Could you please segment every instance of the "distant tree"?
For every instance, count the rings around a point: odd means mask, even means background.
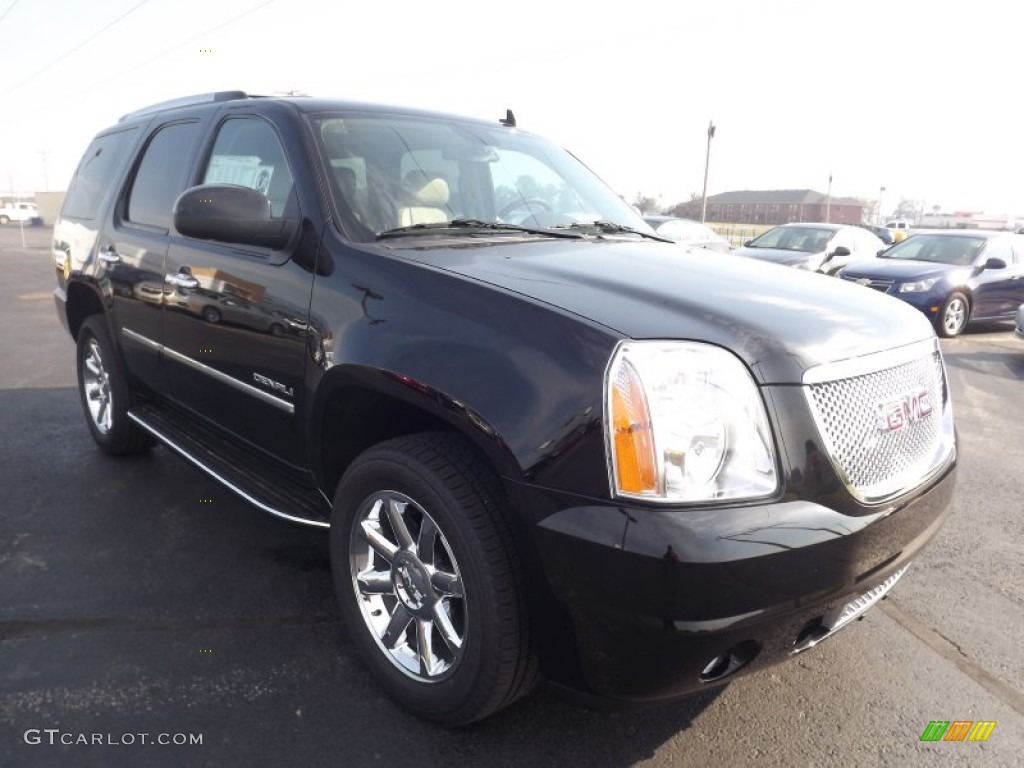
[[[874,223],[878,207],[878,199],[871,199],[859,198],[858,201],[862,206],[862,220],[866,222]]]
[[[936,204],[932,206],[932,210],[933,214],[937,215],[939,214],[941,210],[941,206]]]
[[[921,206],[920,201],[905,198],[901,198],[899,203],[894,212],[894,218],[901,219],[916,219]]]
[[[637,207],[640,211],[645,213],[650,212],[660,212],[659,198],[645,195],[641,192],[638,192],[636,197],[632,204]]]
[[[691,192],[690,194],[689,201],[692,202],[699,201],[701,198],[700,194],[696,192]]]

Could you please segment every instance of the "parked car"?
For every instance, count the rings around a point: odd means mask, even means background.
[[[419,716],[456,724],[483,718],[527,694],[540,677],[609,701],[659,701],[699,692],[806,651],[844,627],[890,590],[951,510],[957,454],[949,390],[937,340],[925,319],[908,306],[837,280],[678,249],[655,235],[634,211],[569,153],[505,119],[493,123],[410,109],[312,98],[258,98],[227,92],[182,99],[136,111],[95,136],[70,184],[54,234],[57,313],[76,342],[78,388],[88,429],[99,448],[115,456],[143,452],[158,441],[268,514],[328,530],[334,584],[354,650],[386,691]],[[254,325],[213,322],[179,305],[196,292],[229,289],[294,322],[303,331],[275,337]],[[109,286],[117,272],[125,285],[149,282],[173,288],[173,303]]]
[[[852,260],[872,258],[885,247],[881,240],[870,232],[855,226],[824,223],[789,223],[772,228],[733,251],[737,255],[768,261],[809,271],[834,274]]]
[[[1024,235],[972,230],[952,230],[940,232],[918,233],[895,245],[874,260],[850,264],[839,274],[843,278],[899,298],[920,310],[932,321],[938,334],[944,337],[957,336],[971,321],[1012,319],[1019,305],[1024,302]]]
[[[869,231],[876,236],[887,246],[893,244],[895,241],[893,230],[886,227],[865,223],[861,223],[859,226]]]
[[[5,225],[12,222],[23,222],[27,224],[37,224],[41,222],[35,203],[23,201],[6,202],[0,205],[0,225]]]
[[[713,229],[697,221],[669,216],[646,214],[644,220],[656,233],[687,247],[703,248],[727,254],[731,249],[729,241],[716,233]]]

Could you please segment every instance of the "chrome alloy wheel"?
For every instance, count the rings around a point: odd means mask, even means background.
[[[945,308],[942,319],[943,326],[946,332],[951,336],[956,336],[962,329],[966,320],[967,310],[966,302],[962,299],[957,297],[948,302]]]
[[[410,498],[396,491],[381,491],[366,498],[354,519],[349,551],[350,571],[358,605],[370,634],[389,660],[402,672],[417,681],[431,683],[447,678],[463,657],[466,637],[466,604],[461,575],[450,546],[436,523],[425,510]]]
[[[95,338],[90,338],[88,344],[86,354],[83,360],[82,380],[89,414],[98,432],[105,435],[111,430],[113,418],[112,409],[112,395],[109,374],[104,366],[99,343]]]

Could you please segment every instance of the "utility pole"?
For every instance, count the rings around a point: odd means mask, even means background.
[[[707,142],[706,157],[704,179],[702,198],[701,223],[704,223],[706,219],[706,203],[707,187],[709,164],[711,139],[714,137],[716,129],[712,121],[709,121],[707,136]]]
[[[39,151],[39,153],[41,158],[44,183],[44,191],[49,191],[50,189],[48,175],[47,156],[48,154],[47,150],[43,149]]]
[[[830,170],[828,181],[828,187],[826,207],[826,223],[830,223],[830,214],[831,196],[832,180],[833,178],[832,173]]]
[[[885,186],[881,186],[878,201],[878,207],[876,213],[876,225],[881,225],[882,215],[882,200],[883,194],[886,190]]]

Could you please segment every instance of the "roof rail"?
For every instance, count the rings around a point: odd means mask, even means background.
[[[121,122],[146,115],[180,107],[250,98],[248,94],[242,91],[221,91],[183,97],[154,104],[129,113],[122,116],[118,121]]]

